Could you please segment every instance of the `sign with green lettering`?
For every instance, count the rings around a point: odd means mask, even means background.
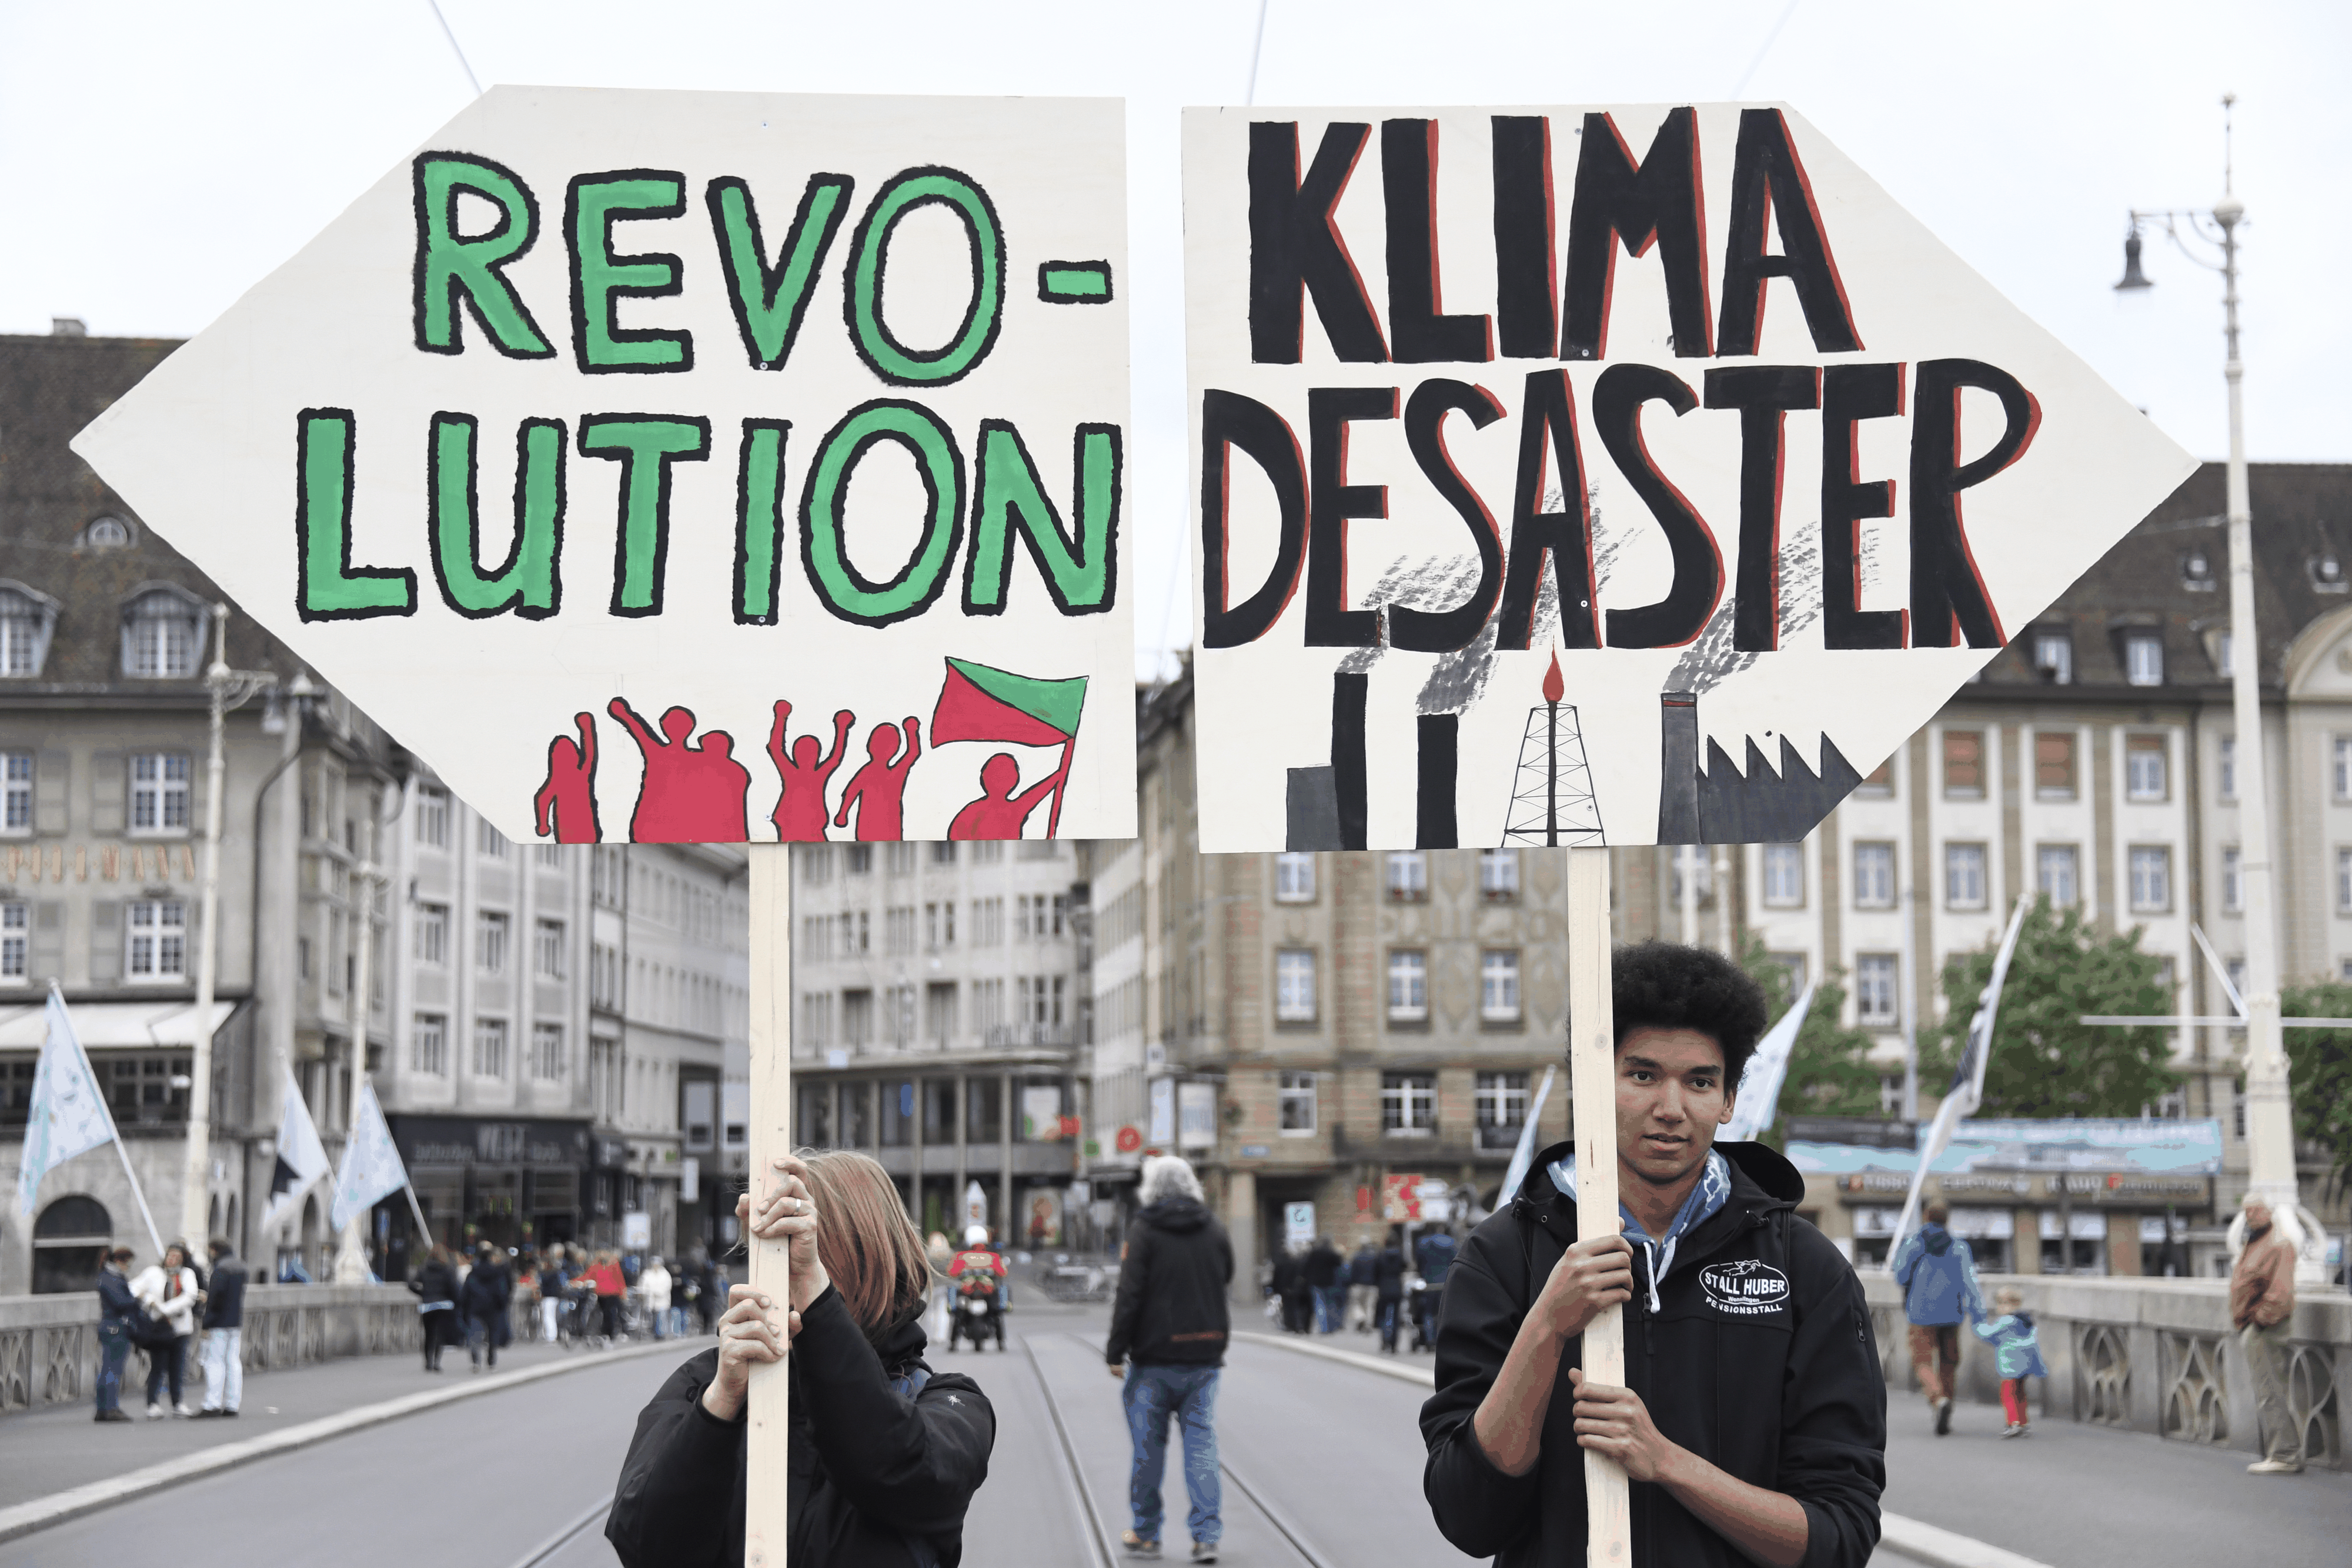
[[[798,97],[500,87],[482,97],[81,434],[75,448],[237,601],[512,836],[566,842],[1122,836],[1133,833],[1132,631],[1126,554],[1127,368],[1123,107],[1115,99]]]

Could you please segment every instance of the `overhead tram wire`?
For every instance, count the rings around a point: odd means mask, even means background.
[[[529,1552],[513,1564],[511,1568],[538,1568],[560,1552],[584,1531],[605,1517],[613,1505],[616,1493],[608,1491],[603,1498]]]

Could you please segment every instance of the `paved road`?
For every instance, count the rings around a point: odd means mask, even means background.
[[[419,1415],[124,1505],[0,1547],[0,1568],[142,1561],[163,1541],[179,1568],[331,1560],[341,1568],[412,1568],[424,1520],[446,1521],[428,1556],[453,1568],[512,1568],[610,1493],[636,1411],[675,1363],[660,1355],[611,1364]],[[2352,1476],[2320,1471],[2277,1481],[2246,1477],[2242,1456],[2050,1421],[2023,1444],[1999,1441],[1993,1411],[1963,1410],[1955,1436],[1937,1441],[1915,1400],[1895,1404],[1887,1507],[2064,1568],[2229,1559],[2258,1540],[2263,1568],[2343,1568]],[[1421,1496],[1416,1385],[1273,1346],[1236,1344],[1220,1396],[1225,1561],[1253,1568],[1318,1568],[1366,1563],[1448,1568],[1467,1562],[1437,1536]],[[1104,1312],[1033,1304],[1016,1314],[1011,1351],[936,1354],[935,1364],[976,1375],[998,1409],[999,1435],[990,1476],[968,1520],[964,1562],[972,1568],[1101,1568],[1127,1514],[1128,1447],[1117,1387],[1098,1360]],[[0,1479],[37,1490],[100,1475],[65,1452],[100,1438],[152,1447],[151,1463],[194,1437],[190,1422],[106,1429],[64,1413],[0,1423]],[[249,1382],[248,1408],[297,1397],[327,1402],[330,1367]],[[543,1568],[615,1568],[598,1517],[543,1561]],[[386,1362],[341,1364],[344,1376],[403,1394],[421,1380]],[[1172,1561],[1182,1562],[1185,1506],[1181,1469],[1172,1455],[1165,1485]],[[1873,1568],[1916,1568],[1882,1551]]]

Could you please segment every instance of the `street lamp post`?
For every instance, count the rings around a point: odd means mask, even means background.
[[[2246,210],[2233,193],[2229,114],[2235,94],[2225,94],[2225,189],[2210,210],[2132,210],[2120,291],[2151,287],[2140,267],[2140,230],[2159,225],[2183,254],[2223,277],[2229,432],[2226,507],[2231,572],[2231,666],[2241,828],[2240,869],[2248,981],[2244,995],[2248,1039],[2246,1070],[2250,1189],[2269,1201],[2274,1214],[2294,1215],[2299,1208],[2287,1061],[2284,1051],[2274,917],[2273,861],[2258,681],[2259,651],[2253,594],[2250,500],[2243,430],[2236,230]],[[2220,250],[2218,264],[2189,249],[2191,237]]]
[[[226,662],[226,604],[214,605],[215,652],[203,677],[208,698],[209,725],[204,857],[200,887],[198,971],[194,1045],[179,1233],[199,1246],[208,1231],[213,1015],[218,967],[218,905],[220,847],[224,818],[225,716],[276,683],[274,674],[233,670]]]

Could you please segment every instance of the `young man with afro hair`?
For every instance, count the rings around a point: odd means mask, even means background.
[[[1633,1564],[1659,1568],[1864,1568],[1876,1544],[1885,1474],[1885,1388],[1860,1281],[1832,1245],[1793,1210],[1804,1189],[1796,1169],[1763,1144],[1715,1144],[1767,1017],[1761,988],[1726,957],[1704,949],[1654,942],[1618,949],[1612,966],[1619,1225],[1579,1224],[1576,1148],[1558,1144],[1537,1156],[1523,1185],[1466,1240],[1448,1275],[1436,1349],[1435,1393],[1423,1408],[1426,1492],[1441,1531],[1462,1551],[1509,1568],[1583,1568],[1588,1535],[1583,1450],[1615,1458],[1629,1474]],[[1583,1329],[1610,1306],[1624,1307],[1626,1387],[1588,1382],[1580,1367]]]

